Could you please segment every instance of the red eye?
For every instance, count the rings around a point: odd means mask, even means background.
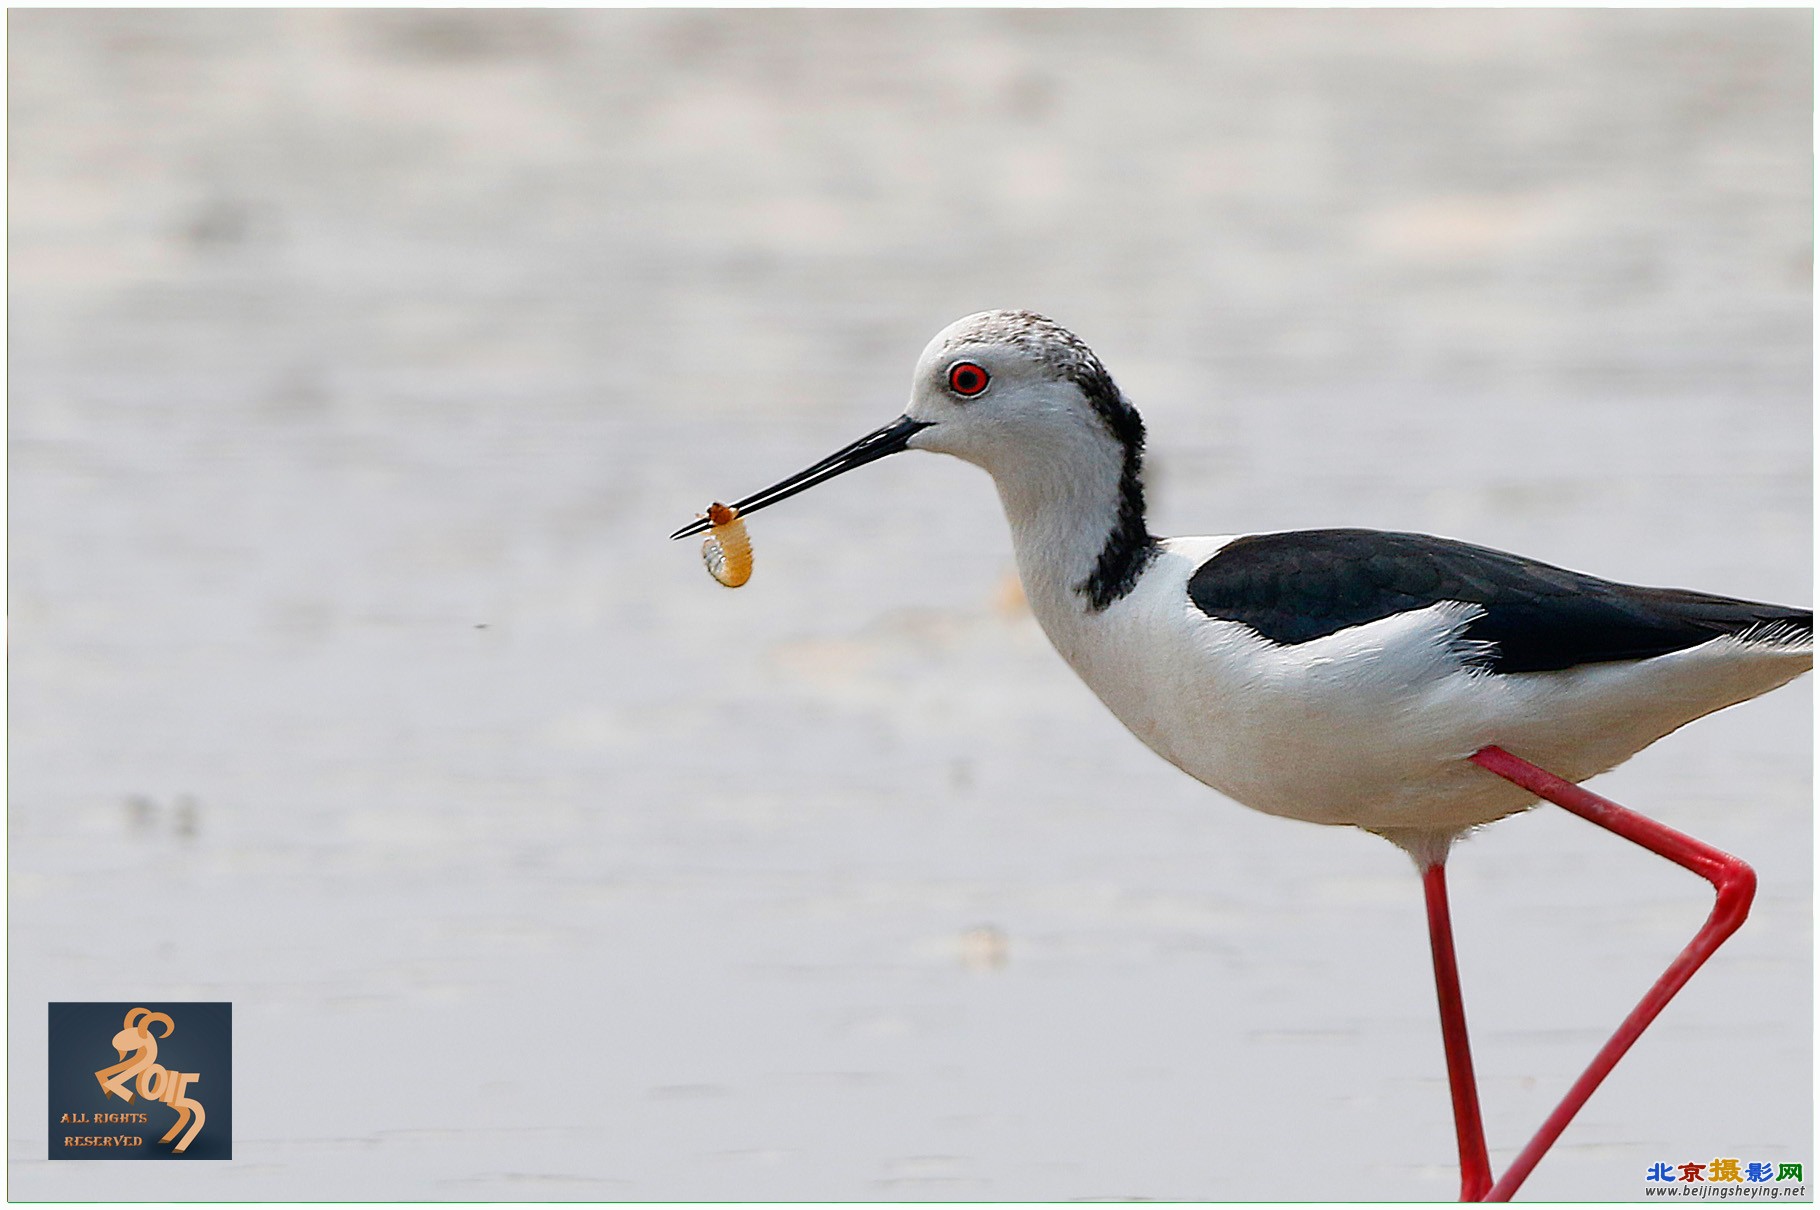
[[[990,381],[988,373],[979,365],[969,362],[959,362],[950,369],[948,376],[949,387],[957,394],[966,397],[977,396],[985,390]]]

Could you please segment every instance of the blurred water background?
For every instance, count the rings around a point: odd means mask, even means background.
[[[987,478],[942,458],[895,458],[755,520],[756,577],[731,594],[665,535],[708,503],[768,484],[897,414],[922,343],[956,316],[998,305],[1044,310],[1093,343],[1152,426],[1154,526],[1166,534],[1351,524],[1446,533],[1617,578],[1799,603],[1811,597],[1811,14],[1804,11],[14,11],[10,13],[10,1191],[13,1198],[1450,1199],[1458,1184],[1418,882],[1405,857],[1374,837],[1254,816],[1155,760],[1072,678],[1009,589],[1010,545]],[[1812,1163],[1811,698],[1807,681],[1694,726],[1593,787],[1754,861],[1763,880],[1755,914],[1598,1094],[1524,1191],[1534,1198],[1636,1198],[1649,1164],[1726,1157]],[[1494,1165],[1504,1164],[1707,910],[1704,883],[1548,807],[1465,843],[1450,870]],[[47,1000],[231,999],[236,1016],[236,1159],[219,1164],[46,1163],[42,1120]]]

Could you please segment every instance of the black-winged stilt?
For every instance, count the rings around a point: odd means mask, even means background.
[[[1576,783],[1610,769],[1687,722],[1776,688],[1811,668],[1812,612],[1682,590],[1626,586],[1447,538],[1351,529],[1160,539],[1148,532],[1141,475],[1145,427],[1091,349],[1052,320],[1028,312],[996,311],[965,317],[936,336],[920,357],[906,414],[803,471],[735,504],[744,516],[849,470],[908,448],[952,454],[992,474],[1012,530],[1018,571],[1033,612],[1058,651],[1112,712],[1152,750],[1209,786],[1264,813],[1373,831],[1406,849],[1422,869],[1465,1201],[1508,1199],[1617,1061],[1706,958],[1744,921],[1756,879],[1745,863],[1580,788]],[[1464,832],[1529,807],[1540,796],[1707,877],[1718,893],[1710,918],[1625,1021],[1502,1176],[1494,1181],[1483,1134],[1454,956],[1444,872],[1449,846]],[[672,534],[677,539],[709,528],[703,519]]]

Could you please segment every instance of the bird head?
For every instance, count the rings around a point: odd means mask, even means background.
[[[1144,424],[1087,345],[1054,321],[1030,312],[1000,310],[967,316],[937,334],[917,360],[909,404],[902,416],[800,472],[734,504],[744,516],[850,470],[907,449],[946,453],[983,467],[999,481],[1001,489],[1040,488],[1086,481],[1136,484],[1144,437]],[[709,523],[699,520],[671,535],[677,538],[704,531]]]

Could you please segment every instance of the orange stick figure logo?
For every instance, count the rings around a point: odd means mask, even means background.
[[[178,1119],[160,1141],[169,1142],[183,1131],[173,1153],[183,1153],[200,1131],[207,1117],[200,1102],[186,1095],[189,1085],[200,1081],[200,1074],[176,1072],[156,1063],[157,1038],[168,1038],[174,1031],[174,1023],[168,1014],[152,1012],[145,1007],[135,1007],[126,1014],[123,1029],[113,1036],[112,1043],[121,1061],[94,1073],[106,1097],[118,1095],[129,1104],[136,1093],[147,1101],[163,1102],[176,1110]],[[163,1033],[153,1036],[152,1025],[163,1025]]]

